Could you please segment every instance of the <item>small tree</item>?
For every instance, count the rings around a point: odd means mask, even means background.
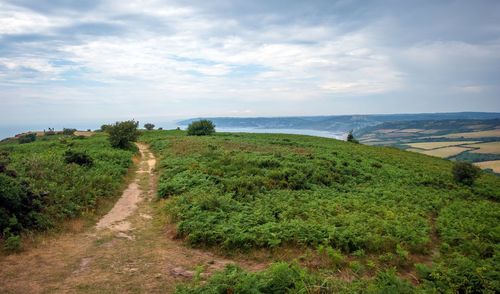
[[[112,146],[116,148],[126,148],[130,147],[130,142],[135,142],[140,134],[141,133],[137,130],[139,123],[133,120],[128,120],[130,121],[117,122],[113,125],[106,128],[109,135],[109,139]]]
[[[201,136],[204,135],[210,135],[214,133],[215,131],[215,126],[212,121],[208,120],[200,120],[198,121],[193,122],[188,126],[187,133],[189,135]]]
[[[353,133],[352,129],[351,132],[350,130],[347,136],[347,140],[348,142],[359,143],[358,140],[355,139]]]
[[[150,123],[146,123],[145,125],[144,123],[144,128],[149,131],[149,130],[153,130],[155,126],[154,124]]]
[[[470,163],[466,162],[456,162],[453,166],[452,171],[454,179],[457,183],[459,183],[467,185],[473,185],[477,177],[479,177],[480,173],[480,169],[476,166]]]

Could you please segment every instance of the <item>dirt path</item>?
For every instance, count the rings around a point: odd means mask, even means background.
[[[171,293],[178,282],[191,280],[196,270],[203,269],[204,277],[234,261],[218,256],[206,251],[188,248],[180,241],[172,239],[165,218],[158,207],[163,204],[153,200],[156,189],[155,158],[146,145],[138,143],[141,158],[134,178],[115,205],[94,227],[79,233],[65,233],[45,240],[37,246],[19,254],[0,257],[0,293]],[[245,268],[253,270],[261,269],[266,265],[239,259],[238,264]]]

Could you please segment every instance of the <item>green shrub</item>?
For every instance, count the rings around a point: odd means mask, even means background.
[[[183,285],[176,288],[176,293],[181,294],[192,293],[330,293],[332,292],[327,283],[319,278],[312,275],[296,265],[284,263],[275,263],[264,271],[257,273],[249,273],[234,265],[228,265],[223,271],[215,273],[205,284]],[[321,292],[314,291],[322,289]]]
[[[214,133],[215,131],[215,126],[212,121],[208,120],[198,120],[200,121],[195,121],[188,125],[187,134],[191,136],[199,136],[210,135]]]
[[[319,255],[323,258],[328,261],[329,264],[336,268],[343,264],[345,260],[345,258],[340,251],[333,248],[329,245],[324,245],[322,244],[317,247],[317,251]]]
[[[379,272],[375,280],[375,283],[368,288],[368,293],[393,294],[414,293],[414,289],[410,283],[399,278],[396,273],[396,269],[390,269],[386,271]]]
[[[147,130],[153,130],[155,126],[154,124],[150,123],[146,123],[145,125],[144,123],[144,128]]]
[[[359,141],[354,138],[353,132],[352,130],[348,132],[347,139],[346,137],[347,142],[355,143],[359,143]]]
[[[65,162],[69,164],[72,163],[79,164],[77,165],[89,167],[93,165],[93,161],[91,157],[86,153],[81,151],[67,150],[65,153]]]
[[[364,268],[360,261],[352,261],[350,262],[349,263],[349,267],[354,273],[358,274],[362,274],[364,270]]]
[[[74,133],[78,130],[71,128],[63,128],[62,134],[65,135],[74,135]]]
[[[18,235],[8,234],[8,238],[7,236],[6,238],[3,245],[4,250],[10,253],[13,252],[18,252],[22,250],[22,245],[21,236]]]
[[[110,142],[113,147],[118,148],[126,149],[131,147],[131,142],[135,142],[140,134],[141,133],[137,130],[139,123],[132,120],[129,121],[117,122],[113,125],[107,128],[107,132],[109,133],[109,138]]]
[[[2,173],[6,171],[7,170],[7,166],[10,162],[9,153],[6,151],[0,150],[0,173]]]
[[[479,177],[480,173],[480,168],[470,163],[466,162],[455,162],[452,169],[452,173],[455,181],[462,184],[469,185],[469,186],[474,184],[475,180]]]
[[[36,134],[34,133],[30,133],[25,135],[24,135],[20,137],[19,138],[18,140],[20,144],[24,144],[34,142],[36,139]]]
[[[102,126],[101,124],[100,131],[103,132],[108,132],[112,127],[112,125],[110,124],[103,124]]]

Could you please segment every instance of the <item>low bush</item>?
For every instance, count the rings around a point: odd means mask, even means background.
[[[65,156],[65,162],[69,164],[72,163],[77,164],[81,166],[84,166],[89,167],[93,165],[93,161],[91,157],[85,152],[80,151],[68,150],[65,153],[64,158]]]
[[[456,162],[453,166],[452,170],[453,176],[456,182],[459,183],[467,185],[473,185],[477,177],[478,178],[480,174],[480,168],[470,163],[459,161],[461,162]]]
[[[63,128],[62,134],[65,135],[74,135],[74,133],[78,130],[71,128]]]
[[[147,130],[153,130],[155,126],[154,124],[150,123],[146,123],[145,125],[144,123],[144,128]]]
[[[136,141],[140,134],[137,128],[140,123],[133,120],[128,121],[117,122],[113,125],[105,128],[109,134],[109,138],[110,142],[113,147],[118,148],[126,149],[131,147],[131,143]]]
[[[19,138],[18,140],[20,144],[24,144],[34,142],[36,139],[36,134],[34,133],[30,133],[25,135],[24,135],[20,137]]]
[[[410,294],[415,292],[413,286],[409,283],[399,278],[396,273],[395,269],[388,269],[390,270],[378,272],[374,283],[368,287],[368,293],[393,294],[402,294],[406,293]]]
[[[202,120],[198,121],[195,121],[190,124],[189,125],[187,129],[187,134],[191,136],[199,136],[210,135],[214,133],[215,131],[215,126],[212,121],[208,120]]]
[[[263,272],[255,273],[249,273],[234,265],[229,265],[222,271],[215,274],[209,279],[207,283],[191,285],[182,285],[177,288],[175,293],[181,294],[194,293],[304,293],[308,292],[313,293],[327,293],[331,292],[326,282],[318,277],[310,274],[298,266],[293,264],[281,263],[275,263]]]
[[[4,229],[3,234],[4,239],[3,249],[8,253],[18,252],[22,250],[22,242],[21,237],[20,235],[12,234],[9,229]]]

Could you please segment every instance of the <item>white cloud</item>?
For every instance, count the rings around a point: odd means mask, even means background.
[[[326,15],[307,21],[297,18],[288,19],[277,12],[234,15],[229,13],[203,10],[203,6],[181,5],[171,1],[149,0],[139,1],[105,0],[88,12],[67,9],[49,14],[43,12],[0,3],[0,41],[13,46],[0,51],[0,86],[11,87],[24,83],[41,86],[32,92],[20,88],[18,98],[37,96],[43,100],[52,95],[75,95],[78,99],[96,101],[100,99],[118,104],[132,103],[133,99],[142,99],[154,104],[173,102],[192,106],[201,100],[223,107],[228,114],[235,109],[264,109],[267,104],[303,103],[357,97],[370,97],[381,94],[388,95],[418,85],[430,93],[435,80],[442,84],[448,93],[479,93],[478,84],[484,90],[488,86],[480,82],[484,74],[497,72],[500,55],[499,40],[479,44],[462,41],[423,40],[403,46],[393,46],[387,43],[388,36],[381,36],[388,23],[369,19],[361,25],[346,29],[331,20],[336,18]],[[96,24],[96,34],[78,31],[87,24]],[[23,34],[31,34],[44,37],[22,43]],[[8,41],[7,37],[20,34],[21,41]],[[395,17],[390,26],[396,26],[399,18]],[[99,25],[110,30],[99,31]],[[239,102],[245,106],[228,105]],[[94,87],[96,81],[100,88]]]
[[[45,32],[49,31],[52,28],[69,23],[62,18],[58,17],[50,17],[25,9],[3,3],[0,2],[0,35],[21,34],[31,34]]]

